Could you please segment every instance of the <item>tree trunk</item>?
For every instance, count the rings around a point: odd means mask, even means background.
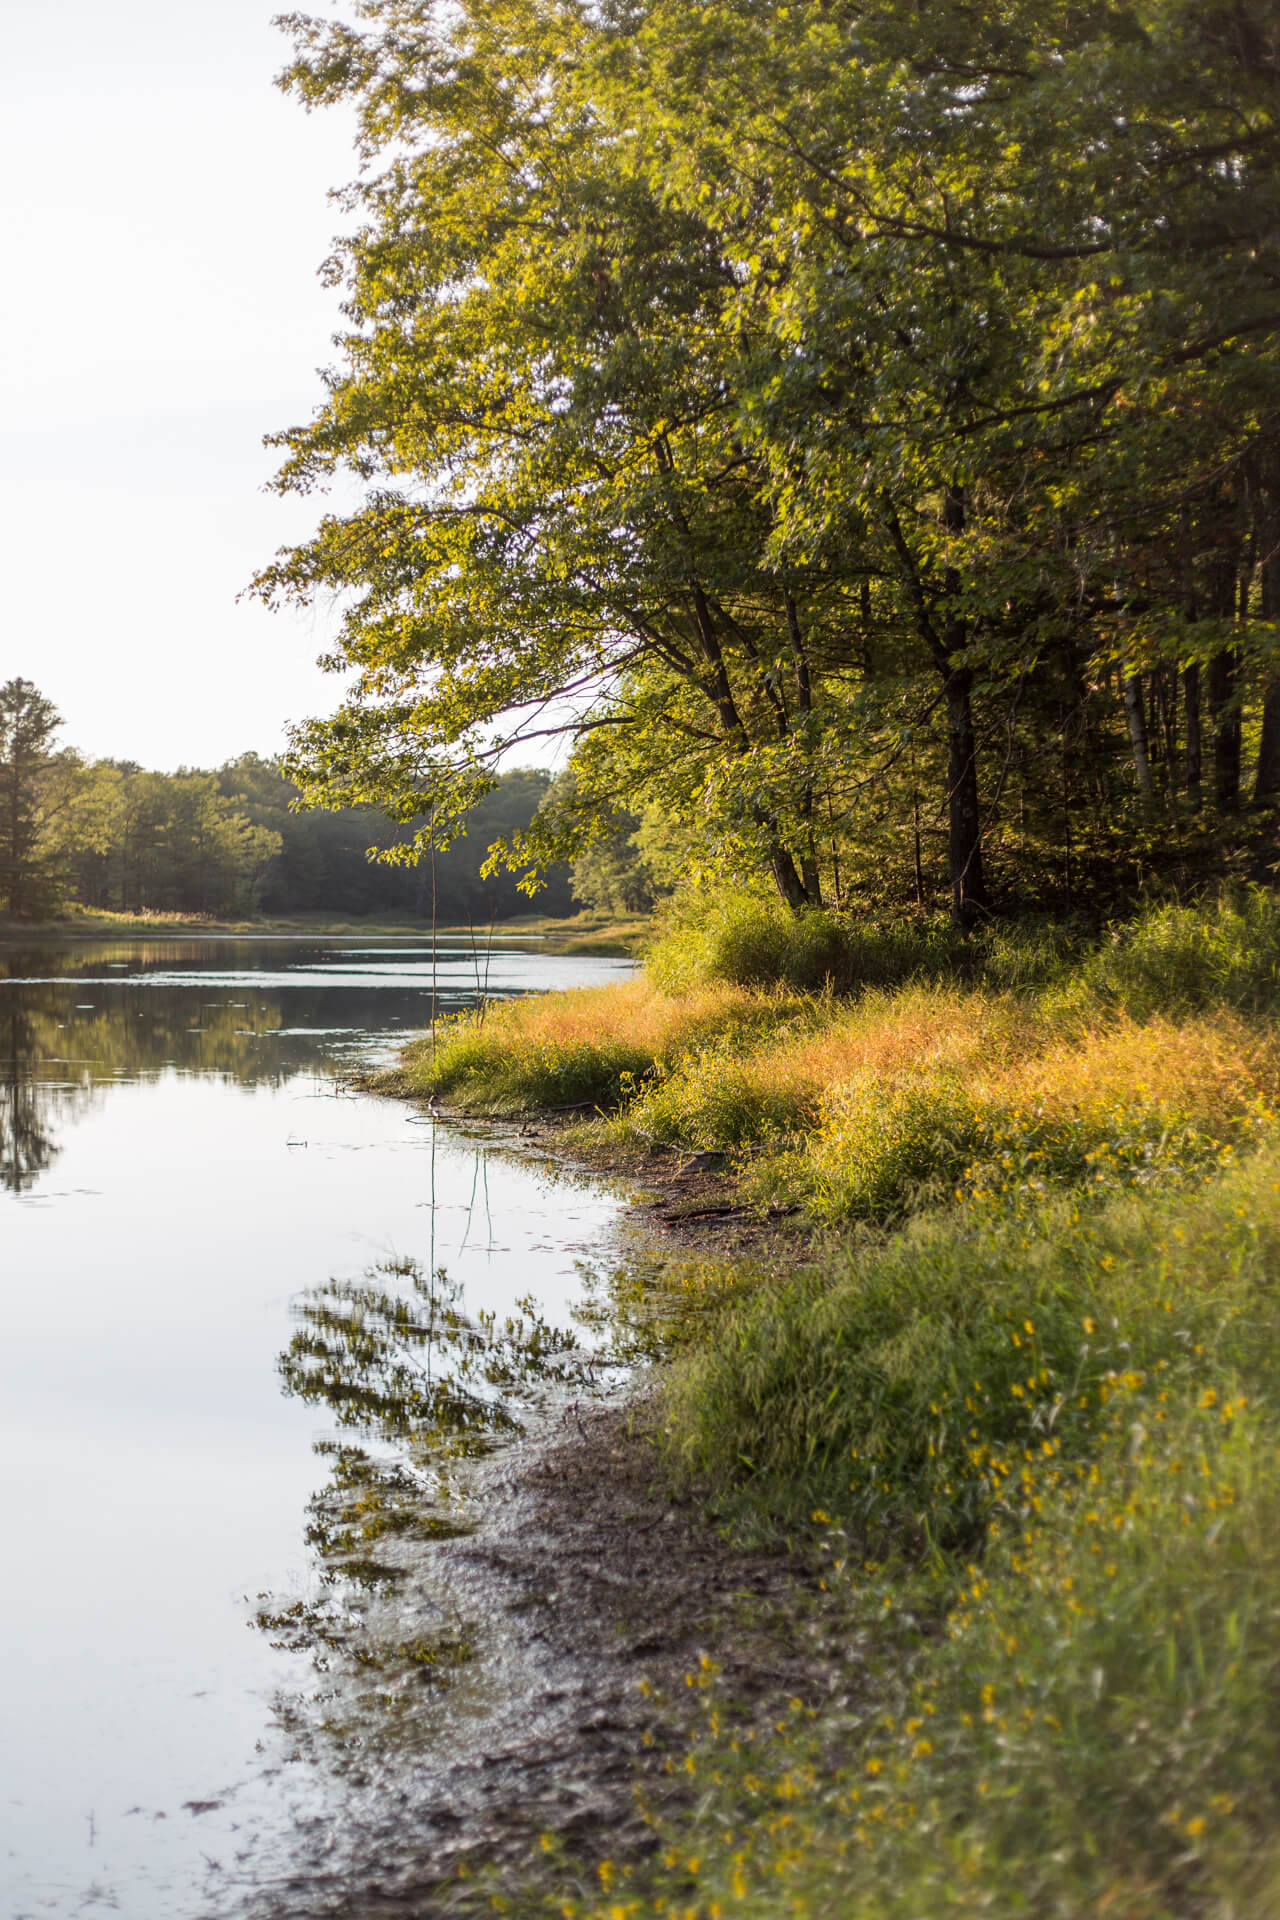
[[[1185,785],[1188,798],[1194,808],[1199,808],[1202,800],[1202,737],[1200,667],[1194,664],[1184,669],[1182,676],[1186,743],[1184,762]]]
[[[981,842],[981,824],[976,767],[976,743],[972,715],[972,673],[967,669],[954,669],[945,686],[948,729],[948,858],[953,917],[962,924],[969,924],[987,901]]]
[[[1238,808],[1241,764],[1241,722],[1239,712],[1233,698],[1236,682],[1236,658],[1234,649],[1225,648],[1213,655],[1207,668],[1207,692],[1213,732],[1214,795],[1218,812],[1233,813]]]
[[[943,641],[947,662],[945,689],[948,730],[948,860],[953,916],[961,925],[970,923],[987,903],[981,844],[981,820],[977,780],[977,749],[972,714],[972,672],[952,665],[964,648],[966,635],[954,604],[961,583],[957,568],[947,568],[944,586],[947,602]],[[957,484],[947,489],[943,510],[944,527],[956,535],[964,530],[966,511],[964,488]]]
[[[1133,755],[1138,790],[1144,804],[1150,801],[1152,794],[1152,783],[1144,702],[1143,680],[1141,674],[1130,674],[1122,670],[1121,677],[1125,714]]]
[[[1207,663],[1206,689],[1212,732],[1215,807],[1221,813],[1232,813],[1238,808],[1241,761],[1241,723],[1238,703],[1233,697],[1236,686],[1236,653],[1229,645],[1216,652]],[[1238,542],[1234,542],[1214,558],[1207,584],[1208,611],[1226,624],[1234,624],[1237,614],[1237,588],[1239,569]]]
[[[813,710],[811,677],[800,624],[798,605],[789,591],[785,597],[786,614],[795,668],[797,707],[801,728],[808,730]],[[813,830],[814,796],[812,781],[806,778],[802,788],[800,807],[804,838],[800,867],[807,903],[820,908],[823,904],[822,891]],[[812,741],[805,739],[806,754],[811,750]]]
[[[781,846],[775,846],[771,851],[771,869],[781,897],[786,905],[797,913],[809,903],[807,891],[790,852]]]
[[[1280,792],[1280,673],[1271,677],[1264,697],[1254,791],[1255,798],[1261,800],[1270,798]]]
[[[1171,798],[1177,793],[1177,679],[1175,669],[1167,665],[1159,668],[1153,676],[1153,687],[1156,698],[1156,710],[1164,764],[1164,783]]]
[[[954,565],[946,567],[943,580],[941,633],[935,620],[929,596],[890,498],[884,495],[885,523],[895,548],[920,634],[942,678],[948,729],[948,860],[953,917],[962,924],[970,923],[987,901],[983,867],[976,762],[976,739],[972,716],[972,670],[955,665],[966,645],[965,625],[958,611],[960,572]],[[947,488],[942,510],[943,527],[952,535],[964,530],[966,509],[963,486],[957,483]]]
[[[1273,469],[1269,477],[1260,541],[1260,612],[1263,620],[1280,621],[1280,473]],[[1280,671],[1272,671],[1265,688],[1254,790],[1255,799],[1266,799],[1280,792]]]

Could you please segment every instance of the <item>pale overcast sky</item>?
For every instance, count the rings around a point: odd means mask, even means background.
[[[313,666],[328,637],[326,616],[274,615],[235,598],[258,566],[314,522],[317,501],[280,501],[262,490],[274,462],[261,437],[310,414],[340,315],[316,272],[343,217],[325,195],[355,172],[348,121],[332,113],[309,115],[271,84],[288,51],[268,0],[3,0],[4,54],[0,78],[0,159],[5,236],[0,313],[0,506],[4,599],[0,630],[0,681],[23,674],[61,708],[66,743],[159,767],[214,764],[247,748],[277,751],[288,720],[333,707],[339,684]],[[341,6],[311,0],[311,13],[343,12]]]

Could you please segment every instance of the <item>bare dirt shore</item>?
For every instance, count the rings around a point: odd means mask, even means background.
[[[601,1406],[572,1405],[550,1431],[491,1460],[482,1489],[485,1517],[477,1531],[434,1548],[429,1577],[464,1617],[483,1621],[491,1671],[488,1706],[435,1752],[413,1762],[413,1778],[331,1856],[300,1860],[296,1880],[276,1887],[263,1912],[298,1920],[372,1920],[492,1912],[493,1895],[504,1893],[526,1911],[553,1875],[581,1873],[591,1884],[599,1860],[635,1861],[655,1843],[642,1809],[688,1798],[692,1789],[681,1765],[703,1696],[691,1685],[712,1661],[742,1722],[775,1720],[794,1699],[825,1706],[848,1681],[830,1643],[831,1620],[810,1603],[818,1568],[795,1553],[745,1553],[729,1547],[696,1504],[671,1501],[658,1465],[652,1399]]]
[[[644,1810],[687,1801],[693,1792],[683,1765],[704,1696],[694,1682],[712,1662],[724,1700],[743,1723],[775,1721],[795,1700],[826,1708],[858,1688],[827,1604],[817,1606],[819,1567],[802,1552],[744,1552],[729,1544],[703,1501],[674,1498],[660,1443],[660,1396],[650,1382],[611,1402],[575,1402],[550,1425],[485,1461],[475,1490],[482,1519],[474,1532],[430,1545],[421,1561],[421,1602],[479,1627],[477,1666],[468,1670],[469,1705],[424,1752],[401,1753],[361,1802],[339,1846],[328,1835],[300,1845],[296,1877],[277,1884],[255,1913],[273,1920],[384,1920],[492,1912],[495,1894],[521,1912],[537,1910],[540,1892],[578,1876],[598,1890],[597,1863],[637,1861],[656,1843]],[[548,1153],[632,1186],[629,1223],[640,1246],[663,1257],[737,1260],[762,1273],[787,1271],[804,1255],[806,1239],[791,1220],[771,1220],[742,1207],[729,1164],[720,1156],[598,1154],[542,1116],[525,1124],[493,1123],[494,1145]],[[392,1076],[380,1076],[371,1090],[405,1095]],[[475,1116],[441,1112],[440,1118],[475,1124]]]

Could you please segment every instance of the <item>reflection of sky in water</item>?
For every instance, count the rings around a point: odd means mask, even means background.
[[[432,1125],[399,1102],[344,1093],[333,1073],[354,1059],[387,1052],[430,1017],[430,953],[368,946],[333,956],[263,944],[261,974],[245,945],[148,943],[143,961],[125,951],[28,956],[41,985],[0,982],[0,1211],[5,1337],[0,1353],[0,1482],[11,1572],[5,1588],[5,1737],[0,1750],[0,1881],[6,1917],[119,1910],[136,1920],[182,1920],[221,1905],[220,1888],[267,1878],[287,1836],[291,1806],[322,1791],[306,1768],[272,1775],[271,1698],[309,1686],[311,1660],[250,1629],[262,1595],[313,1594],[318,1576],[303,1536],[309,1502],[326,1475],[311,1443],[336,1431],[330,1408],[283,1393],[277,1360],[296,1326],[291,1302],[395,1262],[448,1271],[471,1315],[518,1316],[528,1295],[551,1323],[568,1323],[584,1283],[574,1263],[602,1243],[618,1203],[555,1175],[534,1158],[489,1157],[480,1142]],[[609,978],[618,962],[506,955],[491,991]]]

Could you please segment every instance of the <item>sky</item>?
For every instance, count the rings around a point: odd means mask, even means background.
[[[271,84],[288,51],[269,0],[111,0],[4,0],[5,52],[0,68],[0,191],[5,237],[0,283],[0,682],[21,674],[55,702],[64,718],[63,744],[160,768],[217,764],[247,749],[277,752],[290,722],[335,706],[341,683],[314,666],[330,637],[333,613],[276,614],[236,597],[277,548],[308,533],[324,501],[279,499],[263,490],[276,464],[263,435],[309,417],[321,395],[316,369],[335,360],[330,337],[341,326],[337,294],[321,287],[317,271],[344,219],[326,193],[355,175],[350,121],[342,111],[310,114]],[[308,0],[311,14],[343,11],[326,0]]]

